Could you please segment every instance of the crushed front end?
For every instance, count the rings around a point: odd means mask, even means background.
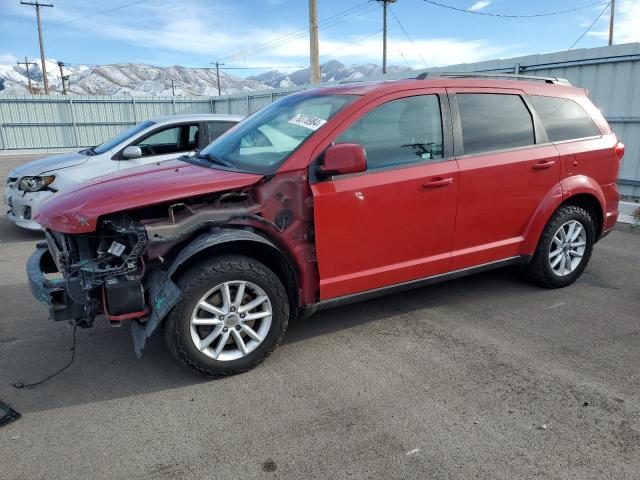
[[[96,316],[104,314],[112,323],[142,317],[150,313],[145,298],[145,288],[143,282],[145,266],[141,255],[147,242],[145,228],[138,222],[123,214],[103,220],[98,230],[90,234],[78,234],[72,235],[46,230],[46,243],[39,244],[27,263],[27,271],[32,292],[37,299],[48,307],[50,318],[56,321],[72,321],[83,327],[91,327]]]

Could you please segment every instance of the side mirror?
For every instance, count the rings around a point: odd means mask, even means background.
[[[122,156],[126,159],[134,159],[139,158],[142,156],[142,152],[140,147],[136,146],[129,146],[124,149]]]
[[[325,152],[324,157],[324,165],[319,167],[318,172],[320,176],[327,176],[339,174],[344,174],[357,173],[365,171],[367,167],[365,149],[359,144],[344,143],[330,146]]]

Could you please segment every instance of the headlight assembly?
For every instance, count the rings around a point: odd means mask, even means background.
[[[19,190],[30,192],[34,192],[42,190],[53,182],[56,176],[51,175],[49,176],[43,176],[23,177],[20,181],[19,186]]]

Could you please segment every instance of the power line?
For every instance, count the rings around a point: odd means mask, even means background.
[[[551,16],[574,12],[602,4],[600,2],[592,3],[570,9],[559,11],[534,14],[515,15],[509,14],[500,14],[487,12],[475,11],[456,7],[444,4],[431,0],[421,0],[424,2],[437,6],[461,12],[466,13],[485,16],[507,18],[530,18]]]
[[[408,68],[412,68],[410,64],[402,52],[399,46],[390,34],[388,34],[390,39],[394,45],[394,46],[402,58],[405,64]]]
[[[52,29],[78,21],[83,20],[97,16],[126,8],[149,1],[150,0],[139,0],[133,2],[116,7],[96,12],[95,13],[72,19],[62,22],[54,24],[45,28],[44,30]]]
[[[605,7],[602,11],[593,22],[578,38],[568,49],[569,50],[570,50],[584,37],[608,9],[612,2],[610,1]]]
[[[309,28],[305,26],[305,27],[291,32],[285,35],[278,37],[266,42],[233,53],[224,60],[229,60],[236,56],[241,57],[257,49],[260,49],[283,41],[296,39],[301,36],[306,36]],[[370,2],[366,1],[343,11],[339,12],[320,21],[321,24],[327,22],[337,19],[368,6]]]
[[[340,47],[325,54],[320,55],[325,58],[345,49],[355,44],[363,41],[381,33],[382,33],[383,29],[380,29],[372,33],[359,37],[352,41]]]
[[[298,33],[291,34],[287,36],[281,37],[281,40],[276,39],[256,46],[246,50],[246,52],[239,52],[230,56],[225,58],[224,60],[229,61],[237,60],[266,51],[304,37],[308,36],[308,32],[306,29]],[[349,15],[344,15],[334,18],[328,22],[320,22],[321,26],[319,26],[318,31],[325,30],[354,19],[378,9],[377,4],[370,9],[366,9],[354,12]]]
[[[392,9],[389,9],[389,10],[401,29],[408,40],[412,45],[415,49],[423,63],[424,67],[427,68],[427,63],[419,50],[416,45],[413,41],[395,13]]]

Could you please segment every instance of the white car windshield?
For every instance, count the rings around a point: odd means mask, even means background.
[[[91,151],[95,154],[101,154],[106,152],[117,146],[119,144],[136,134],[155,124],[151,121],[146,121],[140,123],[129,129],[117,135],[109,140],[98,146],[92,148]]]
[[[198,158],[217,164],[244,171],[260,173],[274,173],[284,160],[309,137],[339,111],[358,97],[354,95],[298,94],[285,97],[265,107],[252,115],[230,130],[200,152]]]

